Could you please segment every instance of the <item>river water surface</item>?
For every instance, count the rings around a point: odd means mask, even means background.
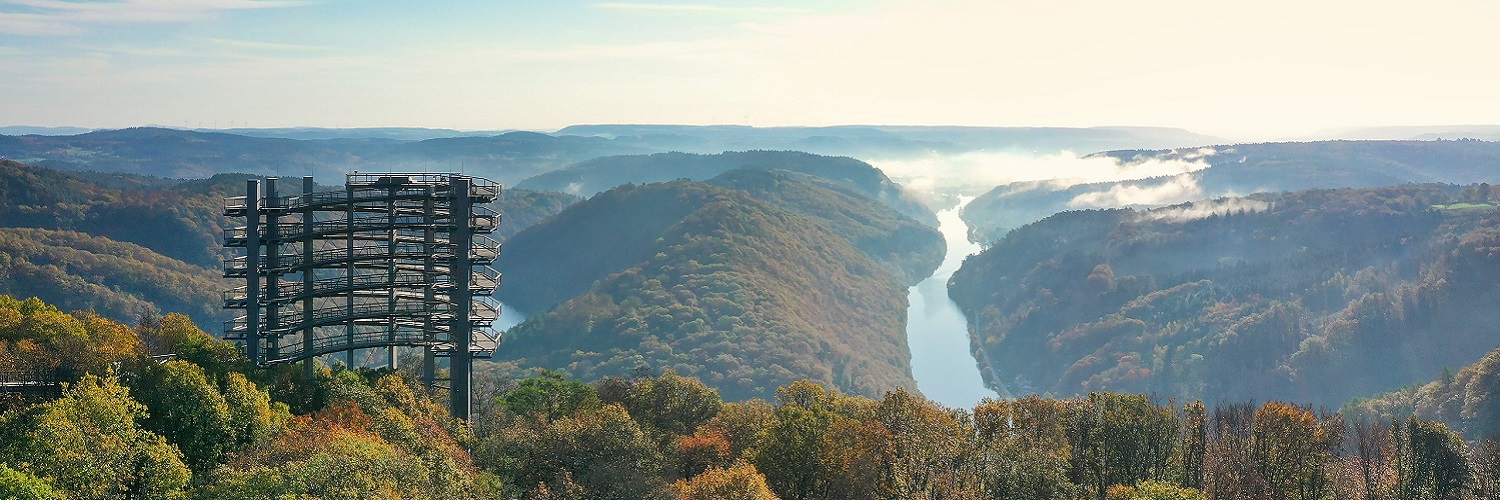
[[[957,206],[938,212],[939,229],[947,243],[947,252],[942,263],[932,276],[910,288],[907,333],[912,359],[912,370],[919,389],[927,398],[949,407],[972,409],[982,398],[998,396],[984,385],[975,359],[971,353],[966,318],[948,296],[947,282],[966,257],[979,252],[981,248],[967,239],[967,227],[959,216],[960,211],[973,197],[963,197]]]
[[[497,301],[495,302],[500,305],[500,314],[493,323],[493,328],[499,332],[503,332],[523,322],[526,318],[526,314]]]

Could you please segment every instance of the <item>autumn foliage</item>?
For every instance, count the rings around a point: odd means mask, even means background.
[[[1346,415],[1279,401],[1215,405],[1158,400],[1144,395],[1097,392],[1079,398],[987,400],[971,409],[945,407],[905,390],[888,391],[879,400],[847,395],[804,380],[777,389],[774,401],[724,402],[715,390],[672,372],[582,383],[552,372],[484,387],[474,422],[457,421],[402,374],[321,368],[312,382],[277,371],[248,371],[233,349],[199,331],[181,315],[154,319],[132,329],[86,313],[65,314],[41,303],[0,298],[0,340],[12,365],[30,362],[71,373],[66,390],[40,398],[11,400],[0,422],[0,491],[25,498],[423,498],[938,499],[1037,498],[1116,500],[1485,498],[1500,489],[1500,444],[1467,441],[1438,420],[1346,421]],[[146,355],[166,352],[178,358],[167,362]]]

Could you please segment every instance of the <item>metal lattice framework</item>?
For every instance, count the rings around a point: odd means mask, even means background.
[[[500,186],[482,178],[448,174],[348,174],[344,190],[316,192],[312,177],[304,177],[301,195],[279,196],[276,178],[247,181],[246,196],[228,198],[224,215],[246,219],[246,225],[225,231],[225,247],[246,248],[245,255],[224,260],[224,277],[244,279],[244,285],[223,292],[224,308],[246,310],[246,314],[225,323],[225,338],[243,342],[247,356],[262,368],[303,361],[310,377],[314,357],[345,352],[345,363],[353,367],[356,349],[386,348],[388,361],[394,368],[397,346],[423,347],[423,382],[431,389],[437,380],[437,358],[447,358],[453,415],[469,418],[471,359],[492,357],[499,341],[491,326],[500,309],[490,298],[501,278],[490,266],[501,250],[498,242],[486,236],[497,228],[501,216],[483,205],[499,196]]]

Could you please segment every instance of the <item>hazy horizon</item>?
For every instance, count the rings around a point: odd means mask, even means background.
[[[579,123],[547,128],[506,127],[502,128],[472,128],[406,125],[338,126],[298,125],[266,126],[227,126],[217,123],[193,126],[152,123],[96,127],[72,124],[42,125],[31,123],[0,123],[0,134],[17,135],[5,131],[11,129],[33,129],[20,134],[55,135],[71,135],[90,131],[119,130],[134,128],[161,128],[194,131],[217,132],[291,130],[414,130],[449,131],[460,134],[501,134],[513,132],[531,132],[555,135],[570,127],[591,126],[704,127],[741,127],[755,129],[833,128],[897,128],[940,127],[1018,129],[1037,128],[1078,129],[1128,129],[1133,128],[1182,130],[1222,141],[1217,143],[1204,142],[1193,146],[1207,146],[1257,142],[1340,140],[1434,140],[1415,138],[1420,135],[1440,135],[1450,132],[1457,134],[1479,132],[1500,136],[1500,119],[1495,123],[1454,123],[1423,125],[1403,124],[1382,124],[1354,127],[1337,127],[1293,134],[1272,134],[1241,136],[1227,136],[1208,134],[1192,128],[1156,125],[1109,124],[1072,126],[1026,125],[1000,125],[912,124],[890,123],[886,124],[858,123],[815,125],[790,124],[780,125],[752,125],[737,123],[652,123],[630,122],[608,123]],[[1475,138],[1463,135],[1447,135],[1443,139]]]

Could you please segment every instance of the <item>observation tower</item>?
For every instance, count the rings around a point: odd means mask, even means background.
[[[245,314],[225,323],[225,338],[241,342],[249,359],[261,368],[302,361],[310,379],[315,357],[343,352],[345,364],[353,368],[357,349],[385,349],[389,366],[395,367],[398,347],[422,347],[422,380],[427,389],[448,388],[454,417],[470,418],[472,360],[492,358],[500,339],[492,327],[500,307],[490,299],[501,278],[490,266],[500,253],[500,243],[486,235],[497,229],[501,215],[484,206],[500,195],[500,185],[485,179],[454,174],[348,174],[343,190],[316,191],[312,177],[303,177],[301,194],[280,195],[276,178],[247,181],[245,196],[226,199],[225,216],[244,219],[245,225],[224,231],[224,246],[245,249],[244,255],[224,260],[224,277],[244,280],[244,284],[222,293],[225,309],[245,309]],[[446,376],[439,371],[440,360],[446,360]]]

